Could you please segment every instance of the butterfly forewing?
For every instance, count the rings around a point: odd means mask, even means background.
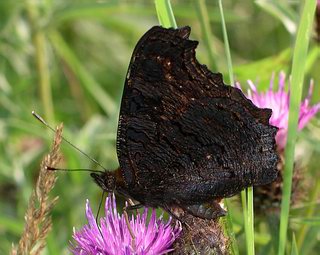
[[[203,65],[199,64],[195,57],[195,49],[198,43],[188,39],[190,28],[186,27],[177,30],[152,27],[139,41],[134,51],[128,71],[122,99],[118,129],[117,148],[120,168],[131,196],[142,203],[157,206],[164,204],[192,204],[230,196],[251,185],[265,184],[274,180],[277,175],[276,165],[278,161],[274,139],[277,129],[268,123],[272,110],[256,108],[242,93],[239,89],[224,85],[221,74],[211,72]]]

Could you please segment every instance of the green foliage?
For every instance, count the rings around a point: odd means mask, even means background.
[[[279,237],[279,246],[278,255],[285,254],[287,239],[287,232],[289,217],[292,185],[295,157],[295,149],[298,125],[300,105],[302,94],[305,65],[308,53],[309,39],[311,32],[316,4],[316,0],[306,2],[303,7],[304,7],[298,29],[293,53],[292,68],[292,84],[290,100],[290,104],[288,126],[288,132],[287,143],[285,151],[285,163],[283,179],[283,198],[281,202],[280,228]]]
[[[291,248],[291,255],[297,255],[299,254],[297,245],[296,240],[294,233],[293,234]]]
[[[156,0],[155,3],[155,5],[159,22],[161,26],[168,28],[172,27],[173,28],[177,28],[176,20],[175,19],[172,9],[171,5],[170,0]]]
[[[148,28],[158,24],[156,8],[153,1],[102,1],[74,0],[38,1],[27,0],[23,1],[0,1],[0,167],[0,254],[8,254],[12,243],[17,241],[24,225],[23,221],[27,203],[37,175],[42,156],[48,151],[53,135],[32,118],[31,111],[35,110],[53,125],[64,122],[64,136],[108,168],[113,169],[118,167],[115,144],[118,116],[123,86],[132,51],[137,41]],[[268,87],[272,72],[283,70],[290,73],[293,54],[293,44],[297,35],[301,5],[296,3],[271,1],[222,1],[224,10],[225,22],[221,21],[218,1],[189,1],[175,0],[171,4],[178,26],[188,25],[192,27],[191,37],[201,42],[196,52],[199,61],[223,73],[226,81],[229,73],[226,55],[232,56],[234,79],[246,88],[246,80],[259,81],[259,89],[264,90]],[[284,249],[293,254],[318,254],[320,244],[317,238],[319,231],[320,204],[318,199],[320,190],[318,157],[320,152],[320,125],[317,117],[298,137],[296,148],[298,159],[296,163],[305,166],[302,178],[307,184],[304,189],[304,199],[286,215],[288,222],[287,238],[281,240]],[[67,254],[73,227],[78,228],[87,221],[84,216],[85,199],[90,199],[93,210],[97,210],[101,193],[88,174],[80,173],[59,173],[53,196],[58,195],[60,199],[53,212],[53,230],[49,235],[45,254]],[[301,96],[297,89],[306,95],[308,80],[314,78],[315,86],[312,102],[320,101],[319,47],[311,35],[309,51],[297,61],[297,67],[305,72],[304,83],[293,74],[292,81],[293,93],[297,93],[295,104]],[[276,254],[278,249],[279,217],[272,215],[262,215],[254,214],[254,246],[256,254]],[[227,201],[231,212],[232,225],[240,254],[247,254],[244,224],[248,219],[244,220],[239,197]],[[64,143],[62,150],[64,159],[60,167],[71,168],[98,168],[80,154]],[[230,53],[226,54],[224,37],[227,28]],[[168,8],[165,1],[157,1],[157,8]],[[287,153],[289,161],[293,164],[293,153]],[[119,208],[123,207],[123,200],[119,199]],[[304,48],[306,39],[300,38]],[[285,203],[291,198],[286,196]]]

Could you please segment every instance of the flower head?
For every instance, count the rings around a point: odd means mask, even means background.
[[[154,208],[149,221],[147,224],[148,209],[145,209],[143,214],[138,214],[129,220],[129,224],[135,238],[132,238],[124,215],[120,215],[117,211],[114,193],[106,198],[105,210],[106,216],[100,219],[100,224],[98,225],[90,207],[88,199],[86,205],[86,215],[88,222],[80,231],[74,231],[73,237],[74,241],[71,246],[72,253],[76,255],[129,255],[133,255],[164,254],[172,250],[171,246],[174,241],[179,235],[181,231],[181,226],[177,224],[174,228],[170,225],[171,219],[165,224],[161,218],[157,218]]]
[[[273,91],[274,83],[273,77],[271,80],[269,90],[266,92],[258,92],[257,88],[251,80],[248,81],[250,88],[247,93],[247,98],[251,100],[257,107],[264,108],[272,108],[272,115],[270,119],[270,124],[275,126],[279,128],[276,138],[277,145],[280,150],[284,149],[286,144],[288,124],[289,109],[290,93],[290,88],[288,92],[285,91],[285,73],[281,72],[279,76],[278,91]],[[298,127],[299,130],[303,129],[305,126],[315,115],[320,109],[320,103],[310,106],[310,100],[312,95],[313,87],[313,81],[310,82],[309,92],[306,98],[301,102],[300,109]],[[238,83],[236,86],[241,89],[240,85]]]

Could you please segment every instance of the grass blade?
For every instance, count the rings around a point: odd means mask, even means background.
[[[297,255],[299,254],[296,241],[295,234],[293,233],[292,241],[291,250],[291,255]]]
[[[198,0],[196,8],[201,27],[205,45],[206,45],[208,57],[209,59],[209,65],[212,70],[216,70],[217,69],[217,65],[215,60],[217,59],[217,56],[215,56],[215,52],[213,48],[214,43],[213,45],[212,35],[210,29],[210,22],[207,9],[206,7],[205,0]]]
[[[228,71],[229,75],[230,85],[234,86],[234,76],[232,62],[230,48],[229,43],[226,26],[225,21],[223,7],[222,2],[223,1],[219,0],[219,8],[221,17],[222,29],[224,41],[226,57],[227,57]]]
[[[248,218],[247,203],[246,190],[242,190],[244,191],[241,191],[241,200],[243,212],[244,228],[246,244],[247,249],[247,251],[249,246],[248,239]]]
[[[285,157],[286,161],[284,171],[283,195],[281,205],[280,225],[279,244],[278,255],[282,255],[285,253],[290,206],[293,168],[294,162],[295,144],[297,133],[297,129],[300,103],[302,94],[302,87],[307,56],[310,34],[312,27],[316,4],[315,0],[304,1],[303,11],[300,20],[294,50],[292,66],[292,75],[291,90],[290,103],[288,127],[287,143],[285,153]]]
[[[114,114],[116,110],[116,106],[114,101],[96,81],[90,74],[82,65],[75,55],[63,39],[58,32],[53,32],[53,30],[50,34],[50,39],[54,47],[58,54],[70,67],[77,75],[82,84],[85,88],[92,96],[106,113],[110,115]]]
[[[219,8],[221,19],[223,34],[224,43],[225,47],[225,51],[227,58],[228,69],[230,84],[232,85],[234,84],[233,71],[231,56],[228,37],[225,21],[223,9],[222,2],[223,1],[219,0]],[[225,204],[227,208],[228,212],[227,218],[226,221],[226,227],[227,233],[230,238],[230,243],[231,252],[234,254],[239,254],[239,250],[235,237],[233,230],[233,226],[231,212],[229,209],[227,199],[225,199]],[[246,216],[245,221],[247,218]]]
[[[247,242],[248,248],[247,246],[248,251],[246,252],[250,255],[254,255],[255,254],[254,243],[254,218],[253,199],[253,187],[249,187],[246,191],[247,199],[247,218],[248,216],[247,225],[247,233],[246,231],[247,237],[246,235]]]
[[[173,28],[177,28],[177,26],[173,12],[171,7],[170,0],[155,0],[156,11],[160,25],[161,25],[166,28],[172,27]]]

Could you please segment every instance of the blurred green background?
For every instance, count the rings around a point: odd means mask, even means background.
[[[31,111],[35,110],[53,126],[59,123],[64,122],[64,136],[109,169],[114,169],[118,166],[115,145],[119,107],[125,78],[132,51],[138,39],[151,27],[158,24],[154,1],[90,1],[72,0],[18,1],[2,0],[0,4],[0,192],[0,254],[8,254],[13,242],[18,242],[24,223],[24,216],[30,194],[34,186],[42,157],[48,152],[53,135],[31,116]],[[250,79],[258,83],[259,89],[263,90],[269,87],[269,81],[273,72],[277,75],[280,70],[290,73],[293,42],[300,10],[300,3],[291,1],[238,1],[224,0],[223,2],[236,80],[246,87],[246,80]],[[73,227],[80,228],[86,221],[84,215],[85,199],[90,199],[93,210],[97,212],[101,191],[92,181],[88,173],[60,173],[52,197],[58,195],[60,199],[53,212],[53,230],[49,236],[45,254],[67,254]],[[318,116],[300,135],[297,150],[297,163],[304,166],[303,178],[306,182],[302,201],[291,212],[290,228],[299,233],[303,225],[307,227],[307,232],[300,244],[301,254],[317,254],[320,249],[319,237],[320,233],[319,196],[313,197],[319,177],[320,125]],[[192,27],[191,38],[200,42],[197,51],[198,60],[212,69],[223,73],[225,82],[229,83],[218,4],[214,1],[181,1],[173,1],[172,6],[178,26],[188,25]],[[316,82],[312,102],[320,101],[319,45],[314,34],[308,54],[305,87],[306,95],[310,78]],[[256,216],[256,254],[273,254],[272,231],[268,227],[270,222]],[[75,168],[97,168],[89,160],[64,143],[62,149],[64,157],[60,167]],[[237,197],[232,202],[234,227],[240,250],[240,254],[244,254],[242,210]],[[314,212],[311,223],[302,220],[311,204]],[[208,25],[212,43],[208,44],[204,34],[204,24]]]

